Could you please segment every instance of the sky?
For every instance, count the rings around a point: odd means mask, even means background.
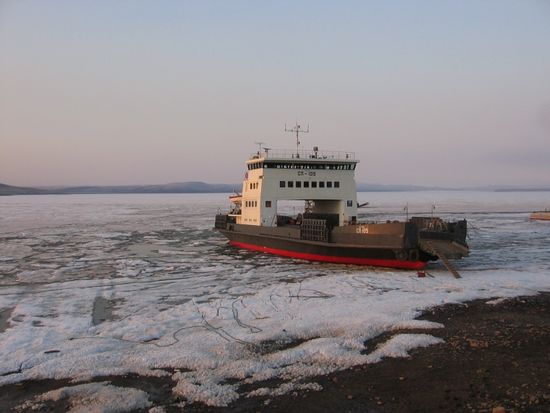
[[[550,0],[295,1],[168,1],[0,0],[0,182],[20,186],[145,184],[197,181],[237,184],[243,177],[245,161],[260,140],[273,148],[294,148],[294,136],[284,132],[284,125],[298,121],[310,125],[310,133],[303,136],[302,147],[354,151],[361,162],[356,171],[356,181],[370,183],[454,186],[503,185],[550,185]]]

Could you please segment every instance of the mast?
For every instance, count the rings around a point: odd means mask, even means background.
[[[259,148],[257,154],[260,156],[262,152],[262,146],[263,144],[264,146],[265,142],[255,142],[256,146],[257,144]]]
[[[296,122],[295,126],[289,129],[287,129],[286,123],[285,126],[285,132],[289,132],[297,134],[296,135],[296,148],[297,146],[296,158],[299,158],[299,147],[300,143],[299,136],[300,133],[309,133],[309,123],[306,130],[303,130],[300,125]]]

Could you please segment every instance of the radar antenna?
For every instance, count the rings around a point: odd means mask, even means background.
[[[300,143],[299,136],[300,133],[309,133],[309,123],[306,130],[302,129],[301,125],[299,125],[297,121],[295,125],[295,126],[289,129],[285,123],[285,132],[289,132],[297,134],[296,135],[296,142],[297,148],[296,157],[299,158],[299,147]]]

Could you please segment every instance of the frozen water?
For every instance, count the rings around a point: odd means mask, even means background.
[[[173,392],[187,400],[221,406],[246,395],[239,387],[240,382],[260,384],[251,394],[280,394],[300,388],[318,391],[319,385],[310,381],[313,376],[389,357],[405,357],[410,349],[441,342],[429,332],[443,325],[415,319],[422,311],[433,306],[481,298],[491,300],[550,291],[550,223],[528,221],[529,211],[550,206],[550,193],[419,192],[358,194],[360,202],[370,201],[372,207],[362,210],[364,220],[403,219],[403,205],[408,201],[410,214],[427,212],[435,201],[438,215],[453,219],[467,218],[470,224],[472,255],[457,264],[464,278],[455,280],[437,263],[427,269],[435,278],[417,278],[414,272],[303,262],[229,248],[224,238],[212,230],[214,213],[227,204],[225,195],[112,195],[9,197],[0,198],[0,313],[6,315],[0,334],[0,385],[31,379],[70,378],[78,382],[92,377],[133,373],[155,376],[171,376],[176,383]],[[400,332],[375,349],[365,341],[391,330]],[[268,389],[261,386],[262,380],[278,379],[280,386]],[[406,334],[406,329],[425,329],[427,334]],[[134,400],[145,400],[140,393],[133,394]]]
[[[102,413],[113,413],[128,412],[146,408],[150,406],[147,393],[137,389],[112,386],[107,382],[98,382],[60,388],[43,394],[39,396],[34,400],[26,403],[19,408],[22,410],[34,410],[40,407],[40,402],[49,401],[56,401],[68,399],[69,405],[68,413],[87,413],[91,412]]]

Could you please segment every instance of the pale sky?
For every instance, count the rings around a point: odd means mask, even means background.
[[[302,139],[303,147],[354,151],[361,162],[356,172],[357,181],[370,183],[463,186],[495,184],[550,185],[550,0],[428,1],[160,1],[0,0],[0,182],[16,185],[150,184],[199,180],[214,183],[238,183],[243,177],[245,160],[255,149],[254,141],[264,141],[272,148],[293,148],[293,135],[284,133],[284,123],[309,123],[312,131]]]

